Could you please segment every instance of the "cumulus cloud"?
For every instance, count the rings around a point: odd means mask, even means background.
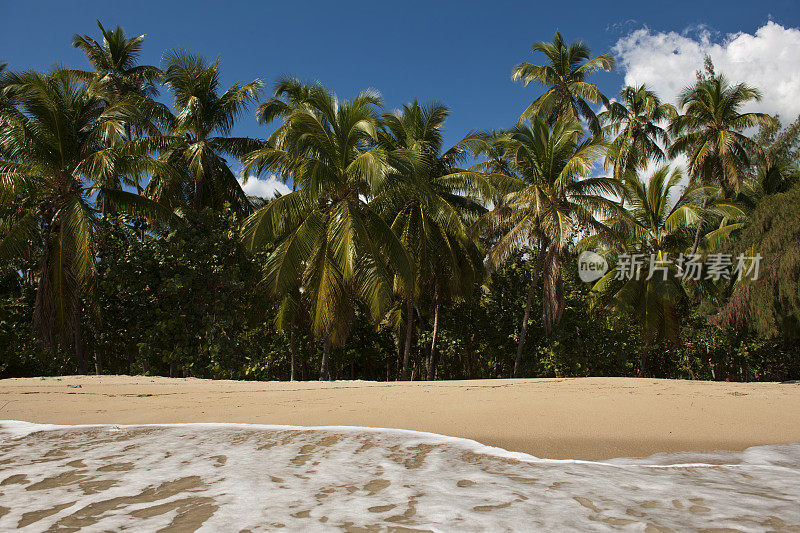
[[[746,110],[780,114],[785,121],[793,121],[800,112],[800,28],[785,28],[771,20],[752,34],[740,32],[718,38],[707,28],[701,27],[691,32],[655,32],[646,27],[635,31],[617,41],[613,50],[625,75],[625,85],[646,84],[657,92],[665,102],[675,103],[681,90],[695,81],[695,71],[701,69],[705,55],[711,55],[716,71],[723,73],[733,83],[743,82],[761,89],[763,96],[762,102],[750,105]]]
[[[256,177],[251,177],[245,182],[240,178],[238,180],[244,191],[247,196],[253,196],[267,199],[271,199],[278,194],[286,194],[292,190],[285,184],[280,181],[273,175],[266,179],[260,179]]]

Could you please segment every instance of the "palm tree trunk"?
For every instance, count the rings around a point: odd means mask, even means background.
[[[543,271],[543,305],[542,318],[545,335],[549,336],[560,321],[563,313],[564,301],[563,286],[560,271],[560,255],[561,251],[556,247],[551,246],[547,254]]]
[[[647,349],[642,349],[640,353],[639,363],[639,367],[637,377],[645,377],[647,361]]]
[[[194,207],[195,211],[200,212],[202,205],[202,191],[203,185],[201,176],[197,175],[196,174],[194,182]]]
[[[146,218],[140,218],[141,224],[139,230],[139,236],[141,241],[144,242],[146,234],[147,222]],[[141,185],[137,180],[136,186],[137,194],[142,197],[144,190]]]
[[[526,337],[529,319],[537,280],[535,274],[528,292],[525,310],[521,326],[520,335],[518,343],[518,347],[514,365],[513,376],[515,378],[519,377]]]
[[[403,356],[402,373],[401,379],[404,381],[408,381],[408,374],[410,357],[411,345],[413,336],[414,328],[413,303],[410,297],[406,303],[407,311],[407,317],[406,332]]]
[[[303,381],[309,379],[310,373],[308,361],[307,357],[300,357],[300,380]],[[300,349],[301,353],[310,354],[311,352],[311,348],[309,345],[313,345],[313,341],[303,342],[301,336],[300,345]]]
[[[77,323],[74,328],[74,335],[75,351],[78,368],[78,374],[83,375],[87,373],[86,363],[81,328],[80,324]]]
[[[332,381],[330,371],[329,364],[331,344],[330,335],[331,333],[327,332],[325,338],[323,345],[323,355],[321,364],[320,375],[319,381]]]
[[[295,328],[293,323],[290,327],[290,340],[291,360],[290,377],[290,381],[296,381],[296,351],[295,332]]]
[[[427,367],[427,379],[431,381],[435,380],[436,366],[436,343],[438,331],[439,321],[440,304],[438,296],[438,287],[437,287],[434,298],[435,302],[434,311],[434,320],[432,336],[430,350]]]
[[[701,237],[702,225],[702,220],[698,225],[696,232],[694,241],[693,246],[691,252],[691,256],[695,255],[699,246],[700,241]],[[707,198],[703,200],[702,209],[704,212],[707,206],[708,199]]]
[[[401,376],[402,358],[402,348],[399,335],[397,331],[393,329],[392,334],[395,350],[395,371],[394,373],[395,377],[395,381],[399,381]]]
[[[527,298],[523,319],[521,326],[520,335],[513,373],[514,378],[519,377],[522,363],[522,359],[526,338],[529,321],[535,289],[538,284],[539,274],[543,264],[544,252],[543,246],[540,246],[539,255],[532,279]]]
[[[95,372],[97,376],[103,375],[102,374],[102,364],[101,355],[99,351],[95,345],[94,354]]]

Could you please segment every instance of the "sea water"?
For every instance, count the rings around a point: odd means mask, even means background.
[[[162,529],[214,531],[261,531],[282,528],[307,531],[433,531],[574,530],[677,531],[722,528],[747,531],[800,531],[800,444],[752,447],[742,452],[659,455],[644,459],[617,459],[608,461],[550,460],[482,445],[470,440],[404,430],[351,427],[302,427],[232,424],[57,426],[0,421],[0,530],[156,531]]]

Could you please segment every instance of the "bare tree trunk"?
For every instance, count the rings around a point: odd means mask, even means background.
[[[296,381],[296,351],[295,332],[295,328],[293,323],[290,327],[290,340],[291,360],[290,377],[290,381]]]
[[[102,366],[101,355],[98,350],[96,346],[95,347],[94,353],[95,371],[96,375],[98,376],[102,375]]]
[[[438,331],[439,321],[440,304],[438,296],[438,289],[437,287],[434,298],[435,302],[434,309],[434,320],[432,336],[427,366],[427,379],[432,382],[436,377],[436,343]]]
[[[539,273],[542,267],[544,255],[544,251],[542,246],[540,246],[539,255],[532,279],[527,298],[523,319],[521,326],[520,334],[513,372],[513,377],[517,378],[520,374],[524,349],[527,333],[528,323],[530,316],[535,289],[538,284]]]
[[[176,362],[171,362],[169,367],[170,377],[173,378],[178,377],[178,367]]]
[[[327,380],[332,382],[330,371],[330,367],[329,363],[330,355],[331,344],[330,337],[330,333],[326,333],[326,336],[323,345],[323,355],[322,359],[320,372],[320,376],[319,380],[322,381]]]
[[[413,304],[410,298],[407,301],[407,318],[405,342],[404,347],[401,379],[406,382],[409,378],[409,366],[411,345],[413,336],[414,326]]]

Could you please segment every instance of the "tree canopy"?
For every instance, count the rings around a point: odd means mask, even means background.
[[[264,98],[262,76],[241,83],[223,83],[222,63],[183,49],[166,51],[159,66],[138,63],[147,40],[98,23],[100,38],[76,33],[71,44],[83,52],[89,65],[38,72],[0,67],[0,340],[7,348],[0,365],[1,376],[86,372],[92,361],[96,372],[142,373],[244,379],[446,379],[539,376],[631,375],[717,379],[797,379],[800,375],[800,219],[800,117],[783,127],[779,119],[759,112],[760,90],[743,82],[731,83],[707,61],[676,102],[665,102],[648,86],[623,87],[614,102],[601,93],[596,81],[616,64],[611,54],[594,55],[586,44],[556,35],[531,47],[537,63],[519,63],[510,78],[541,89],[508,127],[465,132],[453,147],[444,143],[449,107],[412,98],[394,110],[371,88],[345,100],[321,83],[281,76]],[[253,177],[270,177],[292,186],[289,193],[250,199],[240,184]],[[236,137],[236,126],[244,120],[263,125],[263,138]],[[586,260],[596,275],[587,281]]]

